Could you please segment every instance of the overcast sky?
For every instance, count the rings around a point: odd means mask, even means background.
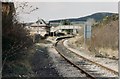
[[[118,2],[29,2],[31,3],[27,3],[31,6],[32,5],[33,7],[32,8],[38,7],[39,9],[29,14],[27,14],[21,13],[19,16],[21,22],[33,22],[37,20],[39,18],[37,17],[44,19],[46,21],[57,19],[72,18],[76,18],[81,17],[95,13],[100,12],[107,12],[118,13]],[[31,8],[26,8],[26,10],[24,11],[29,11],[30,9]]]

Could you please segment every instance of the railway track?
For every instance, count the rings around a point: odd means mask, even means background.
[[[86,58],[68,49],[63,45],[63,42],[64,40],[60,41],[58,41],[55,45],[55,47],[59,54],[68,62],[72,65],[77,68],[88,76],[89,78],[94,79],[118,79],[118,75],[119,73],[118,72],[104,66],[100,64]]]

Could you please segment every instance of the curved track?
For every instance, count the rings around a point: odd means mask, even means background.
[[[100,78],[104,79],[102,78],[108,79],[108,77],[111,79],[118,79],[118,72],[104,66],[100,64],[86,58],[68,49],[63,45],[63,42],[64,40],[60,41],[58,41],[55,45],[55,47],[56,49],[63,58],[75,67],[82,71],[89,77],[93,79],[99,79],[97,78],[102,79]]]

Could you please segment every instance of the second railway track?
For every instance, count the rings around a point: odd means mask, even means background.
[[[56,50],[57,50],[62,57],[71,64],[75,66],[74,67],[78,68],[80,70],[84,73],[89,77],[92,79],[118,79],[118,72],[106,67],[102,65],[100,65],[100,64],[86,58],[81,56],[70,50],[66,48],[63,44],[63,42],[64,40],[60,41],[58,41],[55,45]]]

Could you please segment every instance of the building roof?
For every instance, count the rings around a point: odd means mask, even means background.
[[[46,27],[47,26],[46,22],[42,19],[39,19],[39,20],[32,24],[30,25],[33,27],[38,27],[36,26],[41,27]]]

